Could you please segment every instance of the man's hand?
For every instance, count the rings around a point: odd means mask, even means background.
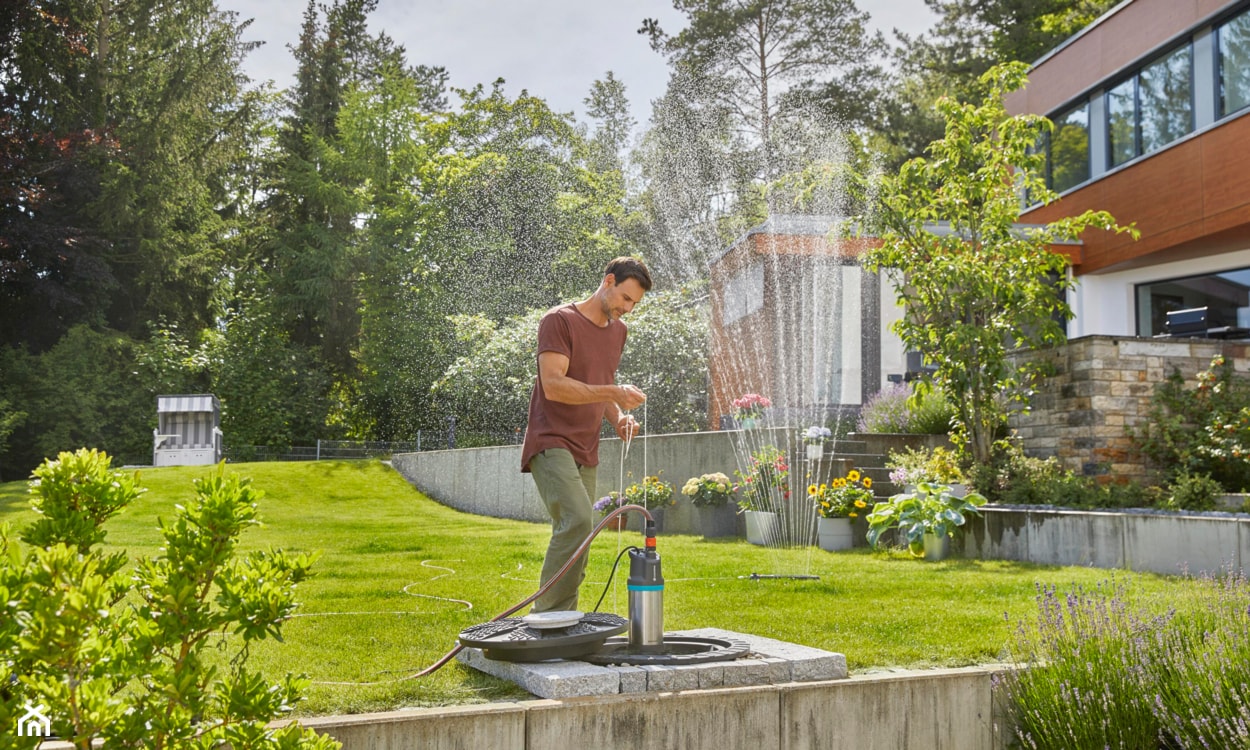
[[[621,411],[629,411],[639,406],[646,401],[646,396],[640,389],[635,386],[626,384],[618,387],[618,394],[616,400],[616,404]]]
[[[640,426],[632,415],[626,414],[622,414],[614,426],[619,437],[625,441],[629,441],[640,432]]]

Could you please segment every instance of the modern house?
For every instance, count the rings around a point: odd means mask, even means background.
[[[1168,312],[1205,309],[1205,313],[1174,315],[1172,328],[1230,338],[1250,337],[1250,117],[1250,2],[1243,0],[1126,0],[1035,63],[1027,87],[1007,97],[1008,112],[1046,115],[1056,125],[1048,144],[1047,182],[1062,196],[1057,202],[1025,211],[1022,222],[1043,223],[1090,209],[1108,210],[1121,224],[1136,223],[1141,239],[1090,230],[1070,255],[1077,284],[1070,301],[1076,316],[1069,324],[1069,338],[1093,335],[1153,337],[1168,333]]]

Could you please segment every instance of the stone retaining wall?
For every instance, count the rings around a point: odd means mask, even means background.
[[[641,748],[680,748],[684,750],[814,750],[818,748],[926,748],[932,750],[998,750],[1007,747],[991,695],[991,678],[998,668],[980,667],[868,674],[835,681],[555,700],[539,700],[306,719],[300,722],[341,741],[345,750],[369,750],[489,748],[493,750],[550,750],[554,748],[594,748],[598,750],[637,750]]]
[[[1191,338],[1169,339],[1102,336],[1076,338],[1057,348],[1016,353],[1016,357],[1043,362],[1050,373],[1037,387],[1030,412],[1013,415],[1009,425],[1019,434],[1026,454],[1039,457],[1056,457],[1065,468],[1089,475],[1103,476],[1117,480],[1150,480],[1144,458],[1134,450],[1130,432],[1147,418],[1155,388],[1177,368],[1189,383],[1196,383],[1196,374],[1208,367],[1214,355],[1223,354],[1239,374],[1250,374],[1250,342]]]

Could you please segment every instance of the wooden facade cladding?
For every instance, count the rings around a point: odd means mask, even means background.
[[[1009,112],[1048,114],[1072,101],[1075,96],[1096,86],[1142,60],[1142,55],[1181,37],[1184,33],[1229,6],[1228,0],[1138,0],[1121,6],[1036,63],[1029,75],[1029,84],[1025,89],[1009,94],[1005,100]]]
[[[1109,211],[1120,224],[1135,223],[1142,236],[1136,242],[1127,234],[1116,235],[1100,230],[1088,230],[1082,238],[1084,245],[1073,270],[1077,275],[1212,255],[1242,247],[1250,237],[1250,146],[1250,116],[1237,116],[1202,133],[1147,156],[1067,194],[1054,203],[1024,212],[1021,222],[1044,223],[1092,209]]]

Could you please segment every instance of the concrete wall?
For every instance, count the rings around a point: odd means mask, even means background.
[[[552,748],[595,748],[599,750],[636,750],[640,748],[681,748],[685,750],[888,750],[919,747],[928,750],[998,750],[1006,746],[991,695],[992,667],[875,673],[838,681],[557,700],[541,700],[308,719],[301,723],[338,739],[346,750],[394,750],[419,747],[423,750],[548,750]]]
[[[983,508],[981,518],[971,518],[953,544],[956,553],[969,558],[1018,560],[1046,564],[1119,568],[1168,574],[1217,572],[1230,566],[1239,570],[1250,561],[1250,518],[1233,516],[1098,512],[1051,509],[1019,509],[1008,507]]]
[[[539,497],[531,475],[520,473],[521,445],[396,454],[391,463],[410,483],[431,497],[453,508],[481,515],[546,523],[550,519]],[[695,533],[697,526],[694,509],[680,491],[686,480],[704,473],[720,471],[732,477],[741,460],[735,450],[735,432],[719,431],[654,436],[634,439],[627,457],[622,455],[622,440],[604,439],[599,448],[598,497],[660,472],[661,479],[674,485],[678,495],[677,505],[667,510],[663,528],[666,533]],[[779,428],[759,430],[749,442],[753,446],[776,440],[779,447],[793,430]]]

